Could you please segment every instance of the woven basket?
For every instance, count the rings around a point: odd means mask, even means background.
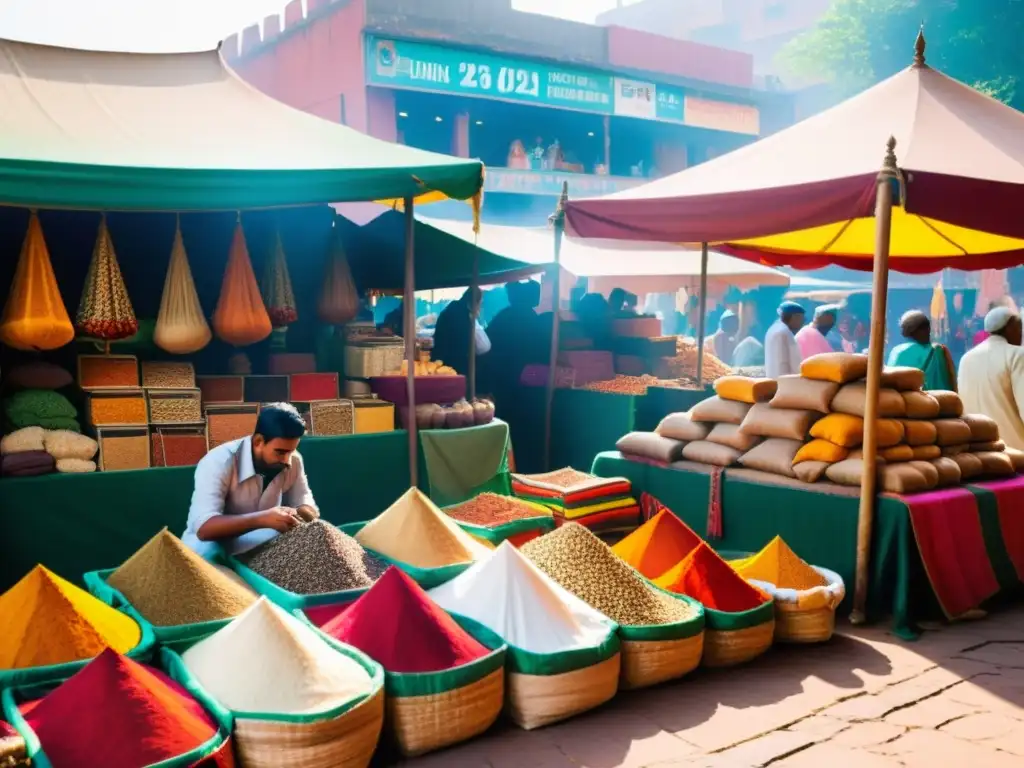
[[[499,668],[480,680],[460,688],[432,695],[399,697],[388,697],[386,705],[387,721],[402,755],[414,757],[472,739],[488,730],[501,713],[504,697],[504,668]]]
[[[547,676],[530,675],[512,672],[508,674],[506,705],[505,709],[511,719],[524,730],[531,730],[567,719],[599,706],[613,698],[618,688],[621,665],[621,653],[615,655],[597,664],[565,673]]]
[[[723,612],[705,608],[706,624],[702,665],[711,668],[735,666],[749,661],[766,652],[772,645],[775,627],[775,616],[774,601],[770,600],[749,611],[735,613]]]
[[[660,641],[622,641],[622,657],[620,687],[624,690],[633,690],[652,686],[682,677],[696,669],[700,664],[704,651],[704,632],[689,638]]]
[[[252,768],[364,768],[368,766],[375,751],[383,725],[384,711],[384,693],[382,687],[371,697],[336,718],[311,722],[286,722],[235,718],[235,749],[241,765]]]
[[[749,581],[772,596],[775,607],[775,627],[774,638],[776,642],[799,644],[810,644],[826,642],[834,635],[836,610],[845,597],[845,586],[841,577],[833,571],[815,566],[811,566],[828,581],[828,585],[805,590],[794,590],[755,580]]]

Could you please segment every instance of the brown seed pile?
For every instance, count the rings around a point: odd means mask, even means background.
[[[468,501],[444,510],[449,516],[458,521],[482,526],[491,527],[517,520],[541,517],[545,513],[530,504],[516,498],[490,493],[483,493]]]
[[[611,394],[634,395],[646,395],[649,387],[656,386],[675,388],[679,387],[679,383],[671,380],[662,379],[646,374],[641,376],[633,376],[619,375],[610,380],[593,382],[582,387],[583,389]]]
[[[597,477],[589,473],[579,471],[569,467],[542,474],[522,476],[525,481],[534,481],[561,488],[569,488],[579,484],[595,480]]]
[[[656,590],[590,531],[576,523],[569,523],[523,546],[522,553],[557,583],[620,625],[629,626],[666,624],[686,620],[694,615],[694,608],[689,604]]]
[[[184,545],[181,541],[164,529],[126,561],[107,579],[110,586],[120,591],[143,617],[156,626],[167,627],[231,618],[240,614],[254,602],[253,594],[227,577]]]
[[[298,526],[238,558],[252,570],[286,590],[300,595],[309,595],[370,587],[387,568],[387,564],[366,552],[356,540],[321,519]]]
[[[316,401],[310,405],[311,430],[314,435],[323,436],[351,435],[354,430],[354,408],[351,401]]]
[[[150,423],[156,424],[179,423],[197,423],[202,421],[202,410],[198,390],[192,395],[165,394],[149,393],[149,403]]]
[[[190,389],[196,387],[193,367],[190,363],[176,362],[143,362],[142,367],[142,385],[147,388],[185,388]]]

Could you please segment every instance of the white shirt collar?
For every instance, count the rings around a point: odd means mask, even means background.
[[[242,438],[238,451],[238,484],[242,483],[256,475],[252,454],[252,436]]]

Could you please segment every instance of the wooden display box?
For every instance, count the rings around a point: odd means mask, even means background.
[[[244,403],[244,377],[240,375],[202,375],[197,377],[197,385],[202,394],[202,402],[204,407],[211,404]]]
[[[76,362],[78,386],[85,391],[96,389],[134,389],[140,387],[138,358],[132,355],[79,355]]]
[[[100,471],[113,471],[145,469],[151,467],[151,452],[149,426],[133,426],[131,427],[98,427],[95,431],[99,448],[97,464]]]
[[[222,444],[252,435],[255,428],[259,410],[259,403],[241,403],[237,404],[224,404],[203,406],[206,419],[208,434],[208,449],[212,450]]]
[[[95,389],[86,392],[86,422],[93,427],[112,427],[145,425],[149,422],[145,397],[142,388]]]
[[[193,365],[187,362],[167,361],[149,361],[141,363],[142,377],[142,387],[149,389],[196,389],[196,377]]]
[[[193,466],[208,452],[208,435],[205,421],[192,424],[182,424],[171,426],[151,426],[151,463],[153,467]]]
[[[266,403],[291,402],[289,375],[246,375],[244,379],[243,394],[244,402],[251,403]]]
[[[201,398],[201,391],[197,389],[147,389],[146,394],[148,420],[151,425],[186,424],[194,424],[202,421],[203,417]]]
[[[355,434],[369,434],[395,432],[395,404],[374,398],[353,399],[354,411],[354,420]]]

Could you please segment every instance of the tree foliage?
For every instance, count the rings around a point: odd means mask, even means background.
[[[784,63],[797,75],[827,79],[846,97],[903,69],[912,62],[914,42],[919,28],[923,23],[927,42],[926,60],[935,68],[1019,108],[1024,106],[1024,0],[834,0],[833,5],[815,27],[794,39],[783,52]]]

